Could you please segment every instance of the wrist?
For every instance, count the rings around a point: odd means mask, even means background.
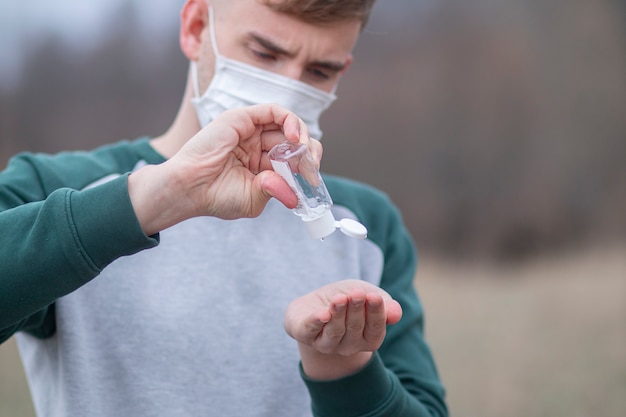
[[[351,375],[363,369],[369,362],[373,356],[373,352],[364,351],[351,355],[329,354],[325,354],[308,345],[302,343],[298,343],[299,350],[301,355],[302,369],[307,377],[316,380],[332,380],[337,379]]]
[[[135,214],[145,234],[149,236],[159,232],[192,216],[186,214],[190,210],[185,208],[187,201],[183,194],[182,181],[170,173],[166,163],[158,165],[149,165],[131,174],[128,179],[128,191]]]

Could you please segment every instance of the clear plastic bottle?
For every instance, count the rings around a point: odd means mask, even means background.
[[[333,204],[331,197],[310,153],[304,144],[290,142],[283,142],[273,147],[268,154],[273,168],[288,184],[296,194],[298,198],[298,206],[293,210],[296,215],[300,216],[306,226],[309,233],[313,238],[322,239],[332,233],[337,227],[349,236],[364,239],[367,235],[367,230],[363,225],[351,219],[344,219],[336,221],[330,209]]]

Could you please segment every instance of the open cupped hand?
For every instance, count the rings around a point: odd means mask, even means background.
[[[401,306],[379,287],[361,280],[344,280],[324,286],[291,302],[285,314],[285,328],[288,334],[298,341],[304,370],[306,374],[313,378],[328,379],[339,377],[356,371],[367,363],[373,354],[381,345],[386,333],[386,326],[397,323],[400,319],[402,314]]]

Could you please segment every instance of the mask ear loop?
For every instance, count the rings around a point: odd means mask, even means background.
[[[216,61],[219,54],[219,53],[216,41],[215,30],[215,19],[214,14],[213,7],[212,4],[209,8],[209,15],[210,29],[211,41]]]
[[[213,6],[209,6],[209,13],[210,31],[211,41],[215,57],[216,65],[217,67],[217,61],[219,57],[219,54],[216,41],[215,30],[215,21],[214,17]],[[192,81],[194,94],[197,98],[201,96],[199,86],[197,65],[196,61],[191,61]]]
[[[194,92],[194,97],[198,98],[199,97],[200,97],[199,89],[198,76],[197,65],[196,61],[191,61],[191,73],[192,81]]]

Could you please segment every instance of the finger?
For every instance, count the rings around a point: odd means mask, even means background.
[[[371,292],[367,294],[365,306],[366,321],[363,335],[369,350],[376,350],[381,345],[386,333],[387,317],[383,297],[379,294]]]
[[[298,323],[286,323],[285,328],[288,334],[296,340],[303,343],[310,345],[315,341],[323,330],[325,324],[329,321],[331,317],[330,313],[326,308],[310,315]]]
[[[263,130],[261,133],[261,149],[267,153],[273,147],[278,144],[286,141],[286,137],[284,133],[280,130],[272,129],[274,130]]]
[[[292,171],[296,172],[301,174],[306,181],[313,186],[316,187],[323,181],[317,169],[317,163],[310,154],[304,154],[299,160],[296,166],[291,165]]]
[[[289,141],[303,143],[308,147],[311,154],[316,163],[317,169],[322,156],[322,146],[320,141],[309,136],[309,129],[305,122],[295,114],[280,106],[271,104],[269,109],[274,118],[274,122],[266,122],[262,130],[267,131],[273,131],[277,127],[281,128],[285,139]],[[264,147],[264,149],[270,149],[271,145],[269,148]]]
[[[292,209],[296,207],[298,203],[298,199],[295,193],[282,177],[273,171],[269,170],[263,170],[254,178],[253,185],[253,198],[254,211],[260,213],[265,206],[267,202],[271,197],[275,198],[288,208]]]
[[[308,147],[310,140],[309,135],[308,128],[302,119],[293,113],[288,113],[283,122],[282,129],[284,133],[287,140],[294,142],[298,142],[306,144]]]
[[[268,131],[277,130],[282,132],[283,128],[282,125],[280,125],[276,123],[270,123],[268,124],[262,125],[261,127],[263,131]]]
[[[348,302],[347,296],[343,294],[337,294],[331,301],[329,309],[331,314],[331,318],[325,325],[321,333],[313,345],[317,349],[323,353],[333,353],[340,342],[341,342],[346,330],[345,325],[346,314]]]
[[[292,114],[286,118],[285,123],[283,126],[283,131],[287,139],[291,141],[297,141],[307,146],[315,162],[317,168],[319,169],[322,152],[322,146],[319,140],[310,137],[308,127],[305,122],[294,114]]]
[[[275,104],[260,104],[246,107],[228,110],[222,113],[216,120],[223,122],[225,127],[233,129],[240,141],[248,139],[259,129],[274,130],[274,126],[279,126],[285,133],[288,140],[295,142],[299,140],[303,131],[308,135],[308,131],[305,125],[302,131],[302,121],[296,115],[285,108]]]
[[[321,143],[320,141],[316,139],[310,138],[309,150],[318,170],[320,169],[320,163],[322,156],[323,152],[323,148]]]
[[[282,107],[273,105],[265,105],[251,106],[249,109],[251,113],[251,119],[253,123],[262,121],[266,121],[260,126],[262,138],[262,151],[268,151],[275,145],[286,140],[289,141],[303,143],[308,147],[317,169],[319,169],[323,150],[321,143],[317,140],[309,137],[309,131],[307,125],[298,116]],[[268,120],[258,116],[257,112],[263,109],[268,110],[272,118],[273,122],[268,122]],[[269,166],[265,167],[263,163],[260,169],[269,169]]]
[[[233,148],[232,152],[236,159],[245,167],[254,174],[258,173],[260,170],[260,164],[262,157],[262,152],[259,146],[247,146],[241,142],[240,145]]]
[[[322,146],[320,141],[309,136],[309,132],[308,128],[304,122],[299,118],[299,129],[300,133],[299,142],[305,144],[309,149],[309,151],[314,161],[316,168],[319,169],[322,155]]]
[[[355,289],[350,292],[346,320],[346,333],[342,342],[347,349],[354,349],[359,347],[363,342],[363,334],[365,326],[365,309],[366,293],[361,289]],[[354,352],[345,352],[349,354]]]

